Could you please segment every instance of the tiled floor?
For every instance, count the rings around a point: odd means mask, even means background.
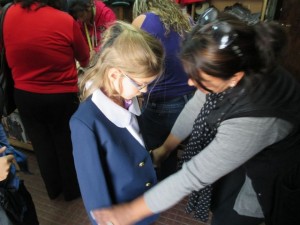
[[[27,188],[31,194],[36,207],[36,209],[40,223],[40,225],[90,225],[90,223],[86,213],[81,199],[78,199],[71,202],[65,202],[62,197],[55,200],[49,200],[42,180],[40,174],[35,157],[34,153],[30,151],[25,151],[28,157],[30,170],[33,174],[31,175],[19,173],[20,177],[24,180]],[[158,221],[154,225],[207,225],[195,220],[189,215],[184,212],[184,206],[186,200],[184,200],[178,204],[174,207],[167,211],[162,213]]]

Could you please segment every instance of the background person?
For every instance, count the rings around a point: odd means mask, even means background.
[[[100,49],[101,42],[100,44],[102,34],[116,19],[115,13],[100,0],[68,0],[68,11],[79,24],[86,41],[88,44],[91,52],[98,52]]]
[[[9,143],[5,132],[3,127],[0,122],[0,193],[0,224],[3,225],[37,225],[39,224],[34,204],[31,195],[28,191],[23,182],[16,174],[16,165],[12,162],[19,163],[20,170],[26,172],[28,171],[27,162],[25,156],[21,153],[13,148]],[[19,207],[14,204],[20,204],[20,205],[24,211],[18,212],[18,216],[22,214],[22,221],[17,221],[13,215],[3,204],[10,206],[11,200],[16,201],[12,196],[15,196],[14,192],[22,196],[23,202],[13,202],[13,206],[15,208]],[[4,199],[9,191],[13,192],[8,199]]]
[[[129,203],[107,209],[94,210],[93,214],[99,224],[109,221],[116,225],[124,225],[131,224],[136,220],[168,209],[187,195],[202,190],[209,185],[213,186],[211,207],[213,214],[211,225],[236,225],[247,224],[256,225],[264,221],[266,225],[293,225],[299,223],[300,157],[299,145],[300,141],[299,131],[300,123],[300,89],[299,84],[288,72],[278,65],[278,59],[285,42],[286,38],[281,26],[275,23],[259,23],[252,27],[238,20],[226,21],[218,20],[203,27],[197,25],[184,42],[181,56],[186,72],[190,75],[189,83],[196,86],[199,91],[195,96],[198,112],[192,128],[191,135],[183,156],[185,162],[181,170],[161,182],[141,197]],[[198,203],[203,202],[209,204],[205,199],[206,195],[197,195],[198,199],[189,198],[196,204],[193,210],[198,210]],[[182,139],[178,136],[174,146],[166,147],[166,154]],[[172,132],[173,136],[178,128],[177,122]],[[181,113],[186,115],[189,104]]]
[[[10,167],[12,163],[14,158],[13,155],[8,155],[0,157],[0,183],[7,178],[8,175],[10,170]],[[6,213],[2,207],[1,205],[0,207],[0,224],[10,225],[14,225],[13,224],[9,219],[6,214]],[[4,151],[5,151],[6,147],[2,147],[1,146],[0,151],[1,156]],[[1,127],[0,129],[0,134],[2,134]],[[3,131],[4,133],[4,130]],[[2,141],[1,142],[2,144]]]
[[[160,42],[145,32],[123,22],[118,22],[108,28],[104,36],[99,59],[94,67],[88,71],[81,85],[83,92],[81,105],[72,117],[70,123],[72,133],[73,151],[78,178],[85,207],[89,215],[91,210],[131,200],[150,189],[157,181],[151,158],[144,146],[136,118],[140,111],[136,96],[147,91],[147,87],[162,71],[164,53]],[[141,225],[151,224],[157,219],[157,215],[135,223]],[[90,218],[93,224],[97,224],[95,220]]]
[[[14,158],[13,155],[7,155],[0,157],[0,169],[1,167],[0,174],[0,181],[1,181],[5,180],[8,175],[10,167],[10,166],[12,163]],[[4,146],[3,145],[0,149],[0,153],[2,154],[5,150],[7,148]]]
[[[160,146],[166,138],[170,131],[177,117],[186,103],[193,95],[195,88],[187,84],[188,77],[184,71],[180,60],[178,56],[183,37],[191,28],[192,23],[189,17],[182,12],[180,6],[172,0],[135,0],[133,7],[133,20],[132,24],[148,32],[162,42],[166,55],[165,62],[165,68],[164,72],[158,81],[154,86],[150,85],[147,92],[143,96],[144,100],[142,108],[142,113],[139,120],[143,136],[148,150],[154,149]],[[177,151],[174,151],[171,155],[161,166],[159,174],[159,178],[161,179],[175,172],[177,168]]]
[[[72,145],[70,136],[69,119],[79,105],[77,80],[78,81],[75,59],[84,67],[89,64],[89,50],[78,25],[71,16],[61,10],[61,0],[17,0],[17,2],[9,8],[6,14],[3,29],[4,42],[8,64],[11,69],[15,87],[14,96],[21,120],[30,139],[37,158],[38,165],[50,199],[56,199],[62,192],[66,201],[76,199],[80,194],[72,153]]]

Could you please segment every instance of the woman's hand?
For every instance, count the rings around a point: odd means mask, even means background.
[[[169,157],[169,156],[172,152],[181,142],[182,141],[171,133],[169,135],[163,144],[163,145],[153,150],[151,154],[152,154],[153,158],[153,164],[157,166],[158,167],[160,167],[161,163]]]
[[[0,181],[2,181],[6,179],[9,173],[10,167],[13,161],[14,157],[13,155],[8,155],[0,157]],[[3,153],[6,149],[6,147],[2,147],[1,149],[0,147],[0,153]]]
[[[134,223],[131,218],[130,216],[131,214],[129,204],[122,204],[120,205],[113,206],[110,208],[98,209],[91,211],[91,215],[98,225],[130,225]]]
[[[167,159],[171,152],[166,149],[164,145],[161,146],[157,148],[152,151],[153,160],[153,164],[157,166],[158,167],[160,167],[161,163],[165,160]]]
[[[109,208],[105,208],[93,210],[91,211],[91,215],[98,225],[131,225],[143,219],[144,218],[153,214],[148,207],[145,202],[143,197],[140,197],[129,203],[126,203],[113,206]]]

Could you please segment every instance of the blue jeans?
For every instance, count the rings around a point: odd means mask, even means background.
[[[152,150],[162,145],[165,140],[169,134],[178,116],[190,98],[193,96],[194,92],[189,94],[179,97],[164,101],[149,101],[145,100],[142,109],[142,113],[139,119],[139,123],[146,147],[148,150]],[[173,151],[171,155],[164,161],[158,174],[158,179],[162,179],[172,174],[177,170],[177,151]]]
[[[3,127],[2,123],[0,123],[0,147],[6,146],[8,150],[13,149],[13,148],[8,141],[7,136]]]

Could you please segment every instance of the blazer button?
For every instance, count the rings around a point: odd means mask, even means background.
[[[142,167],[146,164],[144,162],[140,162],[139,165],[139,167]]]
[[[153,184],[149,182],[148,182],[144,185],[147,187],[149,187]]]

